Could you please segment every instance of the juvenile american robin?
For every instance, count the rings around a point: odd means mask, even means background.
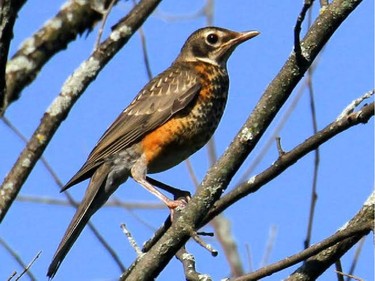
[[[100,139],[81,168],[62,189],[63,191],[76,184],[91,177],[86,193],[61,241],[49,267],[47,276],[51,278],[55,275],[61,263],[91,217],[108,199],[113,192],[130,177],[165,203],[171,210],[182,204],[180,200],[171,200],[154,187],[146,178],[146,173],[157,173],[168,169],[180,163],[205,145],[214,133],[222,116],[227,100],[229,81],[226,66],[227,60],[238,45],[258,35],[258,31],[236,32],[216,27],[207,27],[195,31],[187,40],[183,46],[179,55],[169,68],[154,78],[142,89],[131,103],[118,117]]]

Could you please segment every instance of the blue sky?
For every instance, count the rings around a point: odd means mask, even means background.
[[[262,34],[237,48],[227,64],[231,82],[229,99],[224,116],[215,136],[218,155],[221,155],[250,113],[268,84],[278,72],[292,50],[293,28],[303,1],[237,1],[215,1],[214,25],[241,31],[258,29]],[[78,101],[51,141],[44,155],[62,181],[66,182],[80,167],[103,132],[138,92],[148,80],[144,66],[139,35],[135,34],[130,41],[106,67]],[[245,269],[249,270],[247,248],[251,250],[251,262],[254,269],[260,266],[271,227],[276,227],[277,233],[268,263],[301,251],[306,233],[314,160],[311,153],[255,194],[244,199],[224,213],[230,221]],[[321,157],[318,180],[318,199],[311,242],[316,242],[330,235],[352,217],[360,208],[373,189],[374,149],[373,119],[368,124],[356,126],[320,148]],[[373,1],[364,1],[333,36],[321,55],[313,78],[318,126],[320,130],[334,120],[351,101],[373,88],[374,36]],[[20,202],[15,202],[1,226],[0,234],[27,263],[42,249],[42,254],[32,267],[35,276],[43,280],[50,260],[74,212],[72,207]],[[20,100],[7,109],[6,117],[27,137],[31,136],[48,106],[59,92],[64,81],[92,51],[97,35],[97,29],[68,46],[68,50],[57,55],[42,70],[34,83],[25,89]],[[169,22],[162,17],[164,13],[176,15],[191,14],[200,9],[202,1],[183,1],[164,1],[144,25],[152,71],[154,75],[168,67],[177,55],[187,36],[196,29],[205,25],[205,18]],[[125,265],[129,265],[136,256],[118,226],[125,222],[140,245],[152,236],[153,230],[160,226],[169,212],[165,207],[160,210],[130,210],[108,207],[99,211],[92,220],[103,235],[116,250]],[[116,280],[120,272],[107,253],[87,229],[82,234],[64,261],[55,280]],[[63,2],[37,0],[26,3],[17,20],[11,54],[15,52],[22,41],[33,33],[56,12]],[[284,150],[289,150],[313,134],[308,93],[305,92],[280,134]],[[65,199],[43,165],[38,163],[22,189],[20,194]],[[187,247],[196,257],[198,271],[209,274],[217,281],[230,271],[223,253],[215,240],[207,238],[219,251],[219,257],[213,258],[199,247],[190,242]],[[0,174],[3,178],[25,145],[1,122],[0,133],[2,137]],[[169,184],[193,191],[194,187],[184,163],[154,177]],[[130,179],[114,195],[124,201],[157,202],[155,198]],[[355,274],[367,281],[374,277],[372,237],[367,237]],[[267,140],[297,93],[296,89],[291,97],[232,183],[233,187]],[[14,270],[20,271],[19,267],[4,250],[0,247],[0,279],[5,280]],[[198,179],[202,179],[208,167],[207,150],[203,149],[190,158]],[[161,275],[159,280],[170,280],[170,276],[183,276],[179,261],[173,260]],[[277,145],[273,145],[252,175],[268,167],[277,159]],[[130,3],[122,1],[111,13],[107,27],[112,25],[129,10]],[[81,198],[87,183],[85,182],[70,189],[77,201]],[[351,250],[343,259],[344,271],[349,269],[353,254]],[[266,280],[279,280],[294,271],[290,268]],[[320,280],[332,280],[336,275],[331,267]],[[314,18],[319,11],[316,6],[313,11]]]

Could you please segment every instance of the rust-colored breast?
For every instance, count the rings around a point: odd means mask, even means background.
[[[162,125],[147,134],[141,141],[142,145],[148,164],[148,172],[153,173],[163,171],[176,165],[204,146],[211,137],[216,129],[223,114],[227,98],[229,82],[226,70],[217,66],[202,62],[189,63],[191,70],[198,75],[201,86],[195,98],[184,108],[178,112]]]

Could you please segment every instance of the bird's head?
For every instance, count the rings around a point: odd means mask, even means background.
[[[176,61],[204,61],[204,62],[225,67],[228,59],[236,47],[240,44],[260,34],[258,31],[237,32],[217,27],[205,27],[198,30],[191,34],[184,44]]]

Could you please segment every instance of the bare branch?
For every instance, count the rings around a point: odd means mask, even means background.
[[[368,99],[375,94],[375,89],[372,90],[365,93],[365,94],[358,98],[352,101],[342,112],[337,118],[337,120],[339,120],[346,117],[352,113],[358,106],[360,104],[365,100]]]
[[[156,277],[174,255],[186,242],[190,236],[189,228],[197,229],[208,221],[204,219],[213,205],[219,198],[236,172],[253,149],[281,107],[285,102],[312,62],[335,31],[347,17],[361,2],[357,0],[336,0],[321,13],[301,43],[304,49],[305,64],[297,64],[294,52],[290,57],[280,72],[267,88],[265,93],[253,112],[231,145],[224,154],[208,172],[198,190],[184,210],[183,214],[172,225],[152,248],[133,264],[130,271],[122,275],[121,280],[127,280],[152,279]],[[144,268],[148,269],[146,273]]]
[[[148,53],[147,49],[146,38],[145,34],[142,27],[140,27],[138,31],[140,36],[142,48],[144,63],[146,70],[149,81],[150,80],[154,77],[153,76],[151,69]],[[137,1],[133,0],[133,5],[135,6]]]
[[[111,0],[109,6],[103,12],[103,16],[102,20],[98,33],[97,39],[95,45],[95,49],[99,48],[103,31],[104,31],[104,27],[107,21],[107,19],[113,7],[118,0]]]
[[[260,264],[261,266],[262,267],[267,265],[269,260],[270,255],[271,255],[276,238],[277,234],[277,227],[273,225],[273,226],[270,227],[269,232],[269,233],[265,250]]]
[[[292,256],[290,256],[280,261],[260,269],[252,273],[243,276],[239,278],[232,279],[232,281],[244,281],[257,280],[270,275],[276,272],[289,267],[302,261],[307,259],[303,266],[293,273],[289,278],[285,279],[289,281],[296,280],[314,280],[328,267],[318,267],[319,273],[315,274],[309,278],[303,279],[301,275],[307,274],[309,270],[317,269],[316,265],[309,269],[309,264],[313,265],[313,261],[318,262],[317,259],[321,262],[326,258],[325,262],[329,261],[329,266],[333,263],[332,258],[337,258],[339,254],[335,251],[340,249],[341,256],[348,250],[347,246],[352,246],[362,237],[371,231],[374,218],[374,207],[375,193],[372,193],[367,201],[356,215],[343,227],[333,235],[322,241],[313,245],[306,249]],[[342,251],[342,247],[346,249],[346,251]],[[367,203],[372,200],[371,204]]]
[[[185,160],[186,167],[188,171],[190,177],[192,181],[195,188],[199,186],[199,181],[197,177],[192,164],[189,158]]]
[[[29,272],[29,270],[36,260],[40,257],[41,251],[39,251],[29,264],[24,268],[23,272],[21,272],[21,274],[14,280],[16,281],[20,280],[22,277],[24,275]]]
[[[349,115],[345,118],[340,119],[340,121],[334,121],[316,134],[312,136],[290,151],[286,153],[276,161],[274,162],[272,166],[247,181],[241,184],[217,201],[214,208],[210,211],[202,223],[205,223],[218,214],[219,214],[232,204],[251,193],[255,192],[265,184],[279,175],[289,167],[308,153],[312,151],[325,142],[342,132],[353,126],[367,122],[374,114],[374,103],[370,104],[366,105],[360,110]]]
[[[347,277],[347,280],[353,279],[359,281],[364,281],[364,280],[356,276],[350,274],[346,274],[342,272],[338,272],[337,270],[338,275],[339,274]]]
[[[188,253],[185,248],[186,247],[182,247],[176,254],[177,259],[180,260],[183,265],[186,280],[191,281],[199,281],[203,280],[208,281],[212,280],[211,277],[205,274],[204,275],[197,272],[195,268],[195,259],[193,255]]]
[[[66,201],[56,199],[39,197],[25,196],[20,195],[16,197],[17,201],[42,203],[46,204],[67,205],[74,207],[76,209],[78,208],[78,204],[67,190],[64,194],[68,200]],[[99,232],[90,220],[88,223],[88,228],[92,231],[94,235],[112,257],[115,262],[119,267],[121,271],[126,270],[115,251],[111,247],[101,234]],[[53,179],[58,187],[62,188],[63,184],[47,160],[42,156],[40,159],[42,163]],[[25,143],[27,143],[27,139],[5,116],[1,117],[1,118],[6,125]],[[113,202],[119,206],[123,207],[125,206],[116,201],[117,202]],[[151,206],[148,203],[147,206]],[[129,205],[126,206],[130,207]]]
[[[315,280],[319,276],[352,247],[363,237],[369,233],[372,230],[374,219],[375,192],[373,192],[366,201],[360,211],[348,222],[335,234],[329,238],[324,241],[326,241],[342,235],[345,239],[341,239],[334,243],[329,245],[329,247],[320,252],[320,251],[306,260],[303,265],[299,268],[290,276],[284,280],[291,281]],[[342,234],[348,232],[353,232],[352,235],[345,236]],[[315,265],[319,263],[318,267]],[[313,246],[308,249],[314,248]]]
[[[161,203],[147,202],[124,202],[117,200],[110,200],[102,207],[115,207],[127,209],[131,209],[154,210],[165,210],[165,205]],[[71,207],[73,205],[70,201],[47,197],[36,196],[26,195],[19,195],[16,200],[20,202],[28,202],[41,204],[45,204],[63,206],[67,206]]]
[[[318,196],[317,191],[317,185],[318,175],[320,160],[320,151],[318,146],[314,152],[314,158],[313,177],[311,191],[311,195],[308,221],[306,238],[304,244],[305,249],[309,247],[311,239],[312,233],[313,221],[315,212],[315,208]],[[310,101],[310,109],[313,129],[313,133],[316,134],[318,130],[316,111],[315,106],[315,102],[313,85],[312,81],[313,73],[313,69],[309,68],[307,72],[307,82]],[[311,17],[312,11],[310,8],[309,13],[308,27],[311,25]]]
[[[2,184],[0,188],[0,222],[4,218],[8,210],[29,174],[42,154],[47,145],[61,123],[66,117],[73,105],[88,86],[96,77],[113,56],[122,48],[134,33],[156,7],[161,0],[156,0],[148,1],[144,0],[139,3],[127,16],[120,21],[113,30],[108,39],[103,42],[98,49],[96,49],[88,59],[82,63],[78,69],[66,80],[59,95],[47,110],[38,127],[31,138]]]
[[[16,277],[17,272],[15,270],[14,273],[13,271],[9,277],[8,277],[7,281],[11,281],[12,280],[15,275]]]
[[[4,240],[0,237],[0,246],[1,244],[4,248],[15,260],[22,268],[26,268],[27,267],[26,263],[25,263],[14,249]],[[26,272],[29,278],[33,281],[37,280],[33,274],[29,271]],[[15,270],[8,279],[9,280],[11,280],[17,273]]]
[[[339,259],[335,262],[335,266],[337,275],[337,281],[344,281],[343,275],[339,273],[343,272],[342,271],[342,267],[341,260]]]
[[[147,50],[146,37],[142,27],[140,27],[138,31],[141,39],[142,51],[143,53],[144,63],[149,80],[151,80],[153,76],[151,69],[150,63]]]
[[[188,14],[173,15],[159,10],[156,13],[157,17],[158,16],[162,19],[168,22],[181,21],[186,20],[190,20],[195,19],[201,17],[206,17],[208,23],[212,23],[212,22],[213,0],[207,0],[205,5],[197,11],[192,13]]]
[[[218,241],[223,249],[226,258],[230,267],[232,277],[241,276],[244,272],[244,271],[237,244],[233,234],[230,220],[222,214],[220,214],[213,219],[210,223],[213,227],[215,232],[215,236]]]
[[[360,240],[356,249],[355,253],[351,266],[347,275],[347,277],[346,281],[350,281],[350,278],[354,278],[355,280],[355,277],[353,277],[354,271],[358,261],[360,253],[361,253],[365,240],[365,237]]]
[[[279,137],[281,131],[292,113],[299,102],[305,90],[308,85],[308,76],[301,85],[295,94],[289,106],[285,111],[285,114],[281,118],[281,119],[264,145],[258,153],[253,159],[249,166],[243,174],[237,183],[240,183],[246,180],[260,163],[266,153],[271,147],[274,143],[275,138]],[[309,72],[313,73],[318,65],[320,56],[318,56],[310,67]]]
[[[279,157],[280,157],[285,154],[285,152],[282,147],[281,143],[281,139],[280,137],[276,137],[276,145]]]
[[[136,241],[133,237],[131,233],[127,228],[125,224],[121,224],[121,226],[120,226],[123,232],[127,238],[129,242],[129,243],[132,247],[138,256],[142,255],[142,251],[138,245]]]
[[[86,31],[89,32],[95,24],[103,15],[91,6],[91,1],[67,1],[56,15],[56,16],[47,21],[42,28],[29,38],[25,40],[20,48],[8,63],[6,70],[7,91],[5,96],[0,99],[4,106],[0,108],[0,115],[3,115],[7,107],[13,102],[17,100],[20,96],[21,91],[35,79],[38,73],[44,65],[52,57],[62,50],[66,49],[67,45],[74,40],[80,34]]]

